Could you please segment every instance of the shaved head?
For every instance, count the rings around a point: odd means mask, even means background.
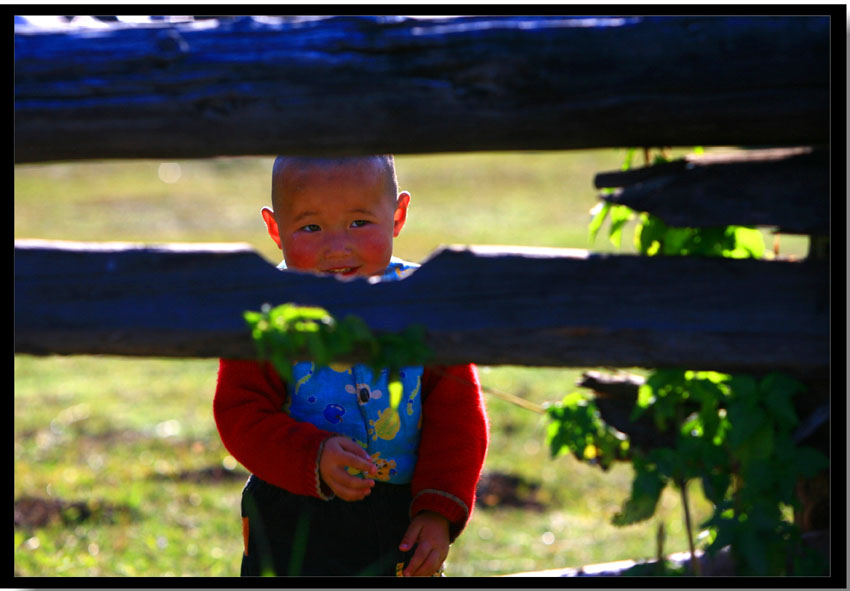
[[[314,157],[292,156],[278,156],[274,162],[272,174],[272,205],[274,210],[278,210],[282,201],[286,196],[287,180],[292,179],[297,176],[299,172],[309,169],[318,169],[330,172],[335,169],[347,167],[354,167],[365,171],[371,168],[384,175],[386,186],[387,195],[395,200],[398,194],[398,183],[394,163],[394,156],[390,155],[384,155],[349,157]]]
[[[393,157],[389,155],[359,157],[325,158],[281,156],[274,161],[272,184],[272,207],[263,207],[261,212],[270,237],[282,251],[287,268],[323,273],[338,273],[344,275],[374,276],[384,272],[392,257],[393,239],[397,237],[406,222],[410,196],[406,191],[398,191]]]

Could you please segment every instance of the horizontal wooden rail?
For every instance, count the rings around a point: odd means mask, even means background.
[[[245,18],[165,26],[117,26],[101,30],[61,32],[15,31],[15,162],[113,158],[186,158],[224,155],[402,153],[484,150],[575,149],[638,145],[783,145],[826,144],[829,140],[829,84],[830,20],[829,16],[677,17],[600,17],[534,16],[437,18],[429,19],[360,16],[301,20]]]
[[[780,232],[829,235],[830,164],[828,151],[808,148],[757,150],[689,157],[668,163],[626,171],[597,174],[594,181],[596,188],[623,187],[617,193],[600,196],[604,200],[656,215],[671,226],[698,227],[736,225],[773,226]]]
[[[823,372],[829,365],[829,311],[828,270],[824,263],[601,255],[560,249],[447,248],[439,251],[404,281],[373,284],[361,279],[349,281],[278,270],[247,247],[140,246],[19,241],[15,245],[15,350],[22,354],[104,354],[180,357],[253,357],[254,351],[241,313],[286,302],[323,306],[335,315],[358,314],[376,331],[396,331],[416,323],[424,326],[437,363],[514,364],[536,366],[686,367],[696,369],[757,371],[783,368],[803,372]]]

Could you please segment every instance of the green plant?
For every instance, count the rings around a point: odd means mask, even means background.
[[[671,369],[654,370],[640,389],[631,420],[649,415],[659,433],[674,433],[674,443],[645,449],[629,444],[626,437],[604,423],[591,397],[576,393],[547,408],[549,419],[548,440],[552,457],[568,451],[581,460],[590,461],[606,469],[616,459],[629,459],[635,471],[630,494],[611,522],[621,527],[646,520],[653,515],[662,492],[669,483],[680,490],[692,556],[695,552],[686,487],[689,480],[700,480],[706,498],[714,504],[714,515],[700,526],[706,528],[707,552],[712,554],[729,545],[740,574],[770,575],[823,573],[824,563],[801,547],[799,528],[783,519],[782,506],[798,506],[793,487],[799,478],[810,477],[829,466],[827,458],[814,449],[795,445],[792,434],[798,419],[791,398],[806,390],[800,382],[777,372],[762,377]],[[765,251],[761,234],[754,228],[735,226],[716,228],[673,228],[649,213],[642,212],[635,233],[635,246],[645,255],[690,255],[736,257],[761,257]],[[594,239],[606,215],[611,215],[610,239],[619,246],[623,225],[637,214],[626,207],[605,202],[590,224],[590,237]],[[634,150],[628,151],[624,168],[629,168]]]
[[[401,382],[398,376],[401,368],[411,365],[424,365],[431,357],[431,353],[424,340],[424,330],[418,326],[411,326],[398,333],[386,333],[374,334],[362,319],[354,315],[347,315],[341,320],[337,320],[323,308],[302,306],[287,303],[274,307],[265,304],[260,312],[246,310],[244,317],[249,327],[260,358],[269,360],[284,379],[292,381],[292,364],[307,353],[318,366],[325,366],[359,352],[366,355],[367,364],[377,370],[384,368],[389,370],[389,387],[391,407],[397,409],[402,396]]]

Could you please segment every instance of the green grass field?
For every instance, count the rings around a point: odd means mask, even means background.
[[[25,576],[238,576],[241,550],[239,498],[247,474],[224,450],[213,423],[212,407],[217,361],[16,355],[15,360],[15,575]],[[453,545],[446,567],[447,576],[485,576],[656,556],[655,528],[663,522],[667,533],[665,553],[687,549],[678,492],[666,490],[655,518],[642,524],[616,529],[609,521],[629,492],[631,468],[619,464],[606,473],[568,457],[550,458],[545,443],[545,417],[492,396],[487,398],[492,438],[484,474],[513,474],[531,485],[516,491],[526,507],[479,505],[464,535]],[[258,211],[268,202],[271,158],[238,158],[163,163],[152,161],[17,166],[15,172],[15,237],[96,241],[171,242],[247,242],[274,264],[281,258],[266,234]],[[618,169],[625,151],[608,151],[398,156],[399,185],[413,195],[408,224],[395,244],[397,256],[421,261],[442,244],[500,244],[616,250],[601,232],[593,245],[588,244],[587,227],[596,198],[592,183],[594,173]],[[573,390],[582,369],[481,367],[483,385],[540,403],[558,401]],[[689,491],[697,523],[709,514],[710,508],[696,486]],[[782,236],[781,254],[805,255],[806,241]],[[630,239],[624,239],[621,252],[635,252]]]

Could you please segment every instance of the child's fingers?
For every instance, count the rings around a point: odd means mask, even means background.
[[[365,450],[360,445],[348,438],[340,437],[338,441],[341,448],[349,452],[364,458],[365,459],[369,459],[369,457]]]
[[[426,542],[419,542],[413,556],[404,570],[404,576],[429,576],[435,573],[438,569],[440,565],[440,560],[435,549],[431,548]]]
[[[419,514],[411,521],[398,548],[406,552],[415,546],[415,551],[403,572],[404,576],[430,576],[436,573],[447,557],[449,544],[448,529],[448,521],[441,515],[425,511]]]
[[[369,490],[355,489],[351,489],[343,487],[335,487],[331,487],[336,496],[344,501],[351,502],[362,501],[370,492]]]
[[[409,525],[403,537],[399,547],[400,550],[405,552],[411,549],[415,545],[420,532],[422,528],[421,523],[414,519]]]
[[[375,483],[374,480],[359,478],[348,474],[342,467],[332,472],[326,482],[338,497],[346,501],[361,500],[370,493]]]
[[[322,481],[340,498],[347,501],[354,501],[361,500],[370,493],[375,480],[355,476],[349,473],[348,468],[353,468],[367,474],[377,474],[377,469],[359,445],[343,437],[332,437],[325,443],[319,462],[319,470]]]
[[[369,456],[364,449],[354,442],[347,439],[340,439],[339,446],[342,452],[341,459],[346,465],[366,473],[377,474],[377,468]]]
[[[413,520],[407,529],[398,548],[403,551],[408,551],[415,545],[416,549],[403,572],[404,576],[418,576],[418,575],[430,553],[431,547],[427,541],[420,538],[423,528],[422,523],[418,520]]]
[[[375,481],[371,479],[362,478],[348,474],[344,469],[337,472],[336,477],[336,482],[342,486],[353,489],[367,489],[371,490],[375,483]]]

